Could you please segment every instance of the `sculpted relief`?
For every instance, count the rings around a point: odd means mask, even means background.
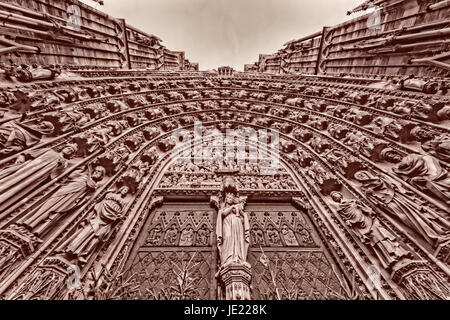
[[[365,287],[366,279],[355,271],[374,265],[382,271],[381,288],[377,297],[401,299],[412,296],[413,288],[419,288],[419,298],[447,297],[443,271],[449,262],[450,226],[448,212],[450,185],[448,170],[445,105],[408,103],[401,97],[380,98],[349,83],[339,84],[327,79],[251,79],[245,74],[234,72],[225,79],[218,76],[150,75],[135,80],[133,73],[118,79],[82,80],[72,87],[29,89],[28,96],[34,99],[26,113],[5,109],[0,128],[0,283],[6,283],[2,297],[67,298],[69,293],[64,288],[68,265],[78,265],[86,282],[108,282],[107,272],[127,272],[141,289],[123,296],[148,299],[195,297],[195,290],[182,295],[171,288],[185,268],[190,268],[187,287],[200,287],[201,296],[216,299],[252,299],[256,297],[314,299],[375,298]],[[263,157],[254,162],[250,140],[256,138],[279,147],[262,151]],[[224,136],[227,130],[235,130],[246,138],[242,141],[226,138],[223,145],[205,132],[214,129]],[[202,140],[186,147],[173,132],[186,129],[191,142],[196,133],[203,135]],[[30,288],[41,288],[48,279],[56,280],[47,293],[27,294]],[[409,110],[413,116],[400,119],[391,113]],[[281,265],[284,277],[270,279]],[[199,121],[207,123],[198,133],[193,127]],[[300,197],[302,203],[292,208],[293,197]],[[258,129],[265,129],[270,133],[253,135]],[[90,289],[82,288],[83,294],[91,294]]]

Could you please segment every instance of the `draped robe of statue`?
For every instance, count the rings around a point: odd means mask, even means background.
[[[53,179],[60,175],[67,166],[67,161],[62,154],[50,149],[42,149],[28,152],[27,157],[33,159],[22,163],[17,163],[0,171],[0,213],[6,208],[12,204],[23,199],[34,189],[49,178]]]
[[[412,154],[403,159],[393,170],[397,174],[406,178],[411,183],[422,191],[428,191],[435,195],[438,198],[450,205],[450,176],[447,171],[442,167],[437,159],[431,156]]]
[[[384,268],[388,269],[391,267],[403,257],[410,256],[410,253],[400,246],[395,236],[380,224],[377,218],[369,216],[372,212],[370,208],[362,206],[355,200],[345,200],[338,204],[338,212],[352,228],[352,229],[364,243],[369,244],[373,249]]]
[[[57,252],[64,252],[77,257],[79,259],[83,260],[101,243],[107,240],[111,233],[115,224],[122,216],[125,203],[120,192],[108,192],[103,200],[95,205],[92,217],[87,219],[86,223],[82,224],[78,230],[58,247]]]
[[[249,236],[250,226],[248,217],[243,208],[244,206],[242,202],[231,204],[225,203],[218,213],[216,229],[218,240],[223,243],[218,245],[220,255],[221,265],[222,266],[232,263],[236,263],[245,264],[247,259],[247,255],[249,244]]]
[[[439,136],[432,140],[426,142],[422,144],[422,149],[426,152],[446,162],[450,162],[450,136],[448,135],[442,134],[444,135]]]
[[[446,241],[450,240],[450,222],[431,209],[424,207],[408,198],[400,192],[399,188],[386,182],[378,177],[373,177],[362,182],[361,190],[366,194],[368,199],[381,208],[385,208],[389,212],[391,216],[396,217],[402,221],[406,225],[418,233],[434,247]]]
[[[38,143],[44,135],[50,134],[53,132],[54,128],[52,124],[48,122],[44,122],[47,124],[47,128],[37,127],[31,127],[21,123],[15,122],[9,122],[4,125],[0,126],[0,156],[8,156],[12,154],[23,150]]]
[[[26,225],[36,233],[41,235],[49,226],[55,217],[66,213],[76,207],[79,203],[83,201],[89,192],[95,190],[96,184],[90,176],[89,172],[83,168],[81,168],[70,173],[68,182],[48,198],[44,204],[38,209],[31,212],[17,222],[20,224]],[[50,221],[44,222],[50,217]]]

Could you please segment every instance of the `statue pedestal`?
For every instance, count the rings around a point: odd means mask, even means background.
[[[248,264],[230,264],[223,266],[219,272],[219,279],[225,292],[223,293],[221,298],[227,300],[250,300],[250,286],[252,277],[251,272],[251,266]]]

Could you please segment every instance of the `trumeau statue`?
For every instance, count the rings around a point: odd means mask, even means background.
[[[354,200],[346,200],[340,192],[335,191],[331,193],[331,197],[336,204],[336,210],[346,223],[360,239],[363,243],[371,246],[379,260],[385,269],[389,269],[402,258],[411,255],[405,249],[400,246],[396,238],[391,232],[381,225],[372,209]]]
[[[113,230],[116,223],[123,218],[125,203],[124,199],[130,190],[127,186],[123,186],[117,191],[111,191],[106,194],[103,200],[95,205],[93,210],[90,215],[86,218],[76,231],[65,241],[60,245],[57,251],[65,253],[71,260],[73,258],[82,263],[86,263],[89,256],[100,244],[108,240]]]
[[[40,208],[32,211],[18,221],[18,225],[24,225],[34,233],[39,236],[46,232],[60,217],[68,213],[73,209],[88,199],[88,194],[94,191],[97,186],[97,182],[101,181],[105,175],[106,170],[102,167],[98,166],[93,171],[82,168],[76,170],[69,175],[67,182],[46,200]]]
[[[0,212],[12,204],[24,199],[23,197],[49,178],[55,178],[62,173],[68,165],[67,159],[69,159],[76,153],[78,146],[75,144],[68,144],[59,152],[49,149],[32,150],[25,154],[19,156],[15,164],[0,171]],[[27,158],[32,160],[26,161]]]
[[[359,171],[355,173],[355,179],[361,183],[361,189],[367,197],[367,199],[379,207],[384,209],[393,217],[397,218],[407,226],[419,234],[431,245],[435,247],[444,242],[450,240],[450,222],[435,211],[410,199],[415,197],[411,192],[404,190],[392,183],[390,183],[379,177],[375,177],[366,171]]]
[[[217,243],[220,255],[221,267],[231,264],[247,264],[247,256],[250,239],[250,227],[249,220],[244,208],[246,197],[238,197],[237,190],[233,179],[226,177],[223,188],[223,201],[220,205],[218,213],[216,228],[217,238]]]

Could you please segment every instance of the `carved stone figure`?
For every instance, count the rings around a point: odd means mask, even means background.
[[[162,237],[163,230],[161,224],[157,224],[155,227],[150,230],[148,238],[146,240],[146,245],[153,246],[158,246]]]
[[[257,225],[254,225],[251,230],[252,241],[252,245],[255,246],[259,246],[259,245],[263,246],[265,245],[264,236],[263,230]]]
[[[275,229],[275,228],[271,223],[267,228],[266,232],[267,238],[269,245],[274,246],[282,246],[282,244],[280,236],[279,231]]]
[[[208,246],[210,243],[210,235],[211,231],[209,229],[206,224],[203,224],[199,230],[197,232],[196,240],[196,244],[200,246]]]
[[[283,224],[281,229],[281,233],[285,243],[286,243],[287,246],[297,246],[299,245],[294,233],[294,232],[287,224]]]
[[[29,126],[19,122],[10,122],[0,126],[0,158],[6,157],[30,147],[40,142],[41,138],[46,135],[50,135],[54,131],[54,127],[52,123],[47,121],[45,121],[35,125]]]
[[[390,183],[379,177],[375,177],[366,171],[358,171],[355,175],[355,179],[362,183],[361,189],[366,195],[368,200],[381,208],[383,208],[392,216],[398,219],[419,234],[429,243],[434,247],[441,243],[450,240],[450,222],[441,216],[435,211],[410,199],[414,199],[414,195],[410,192],[401,189],[394,184]]]
[[[450,205],[450,177],[447,170],[442,167],[437,159],[431,156],[428,156],[416,154],[411,154],[403,159],[397,166],[393,168],[394,172],[403,177],[409,182],[424,192],[429,193]]]
[[[356,151],[369,158],[371,158],[373,150],[375,149],[375,145],[376,141],[366,136],[362,133],[358,131],[359,132],[350,132],[343,141],[344,143],[352,148]]]
[[[69,175],[68,181],[45,201],[43,205],[36,210],[33,210],[18,221],[18,225],[23,225],[30,229],[32,232],[39,236],[46,232],[60,217],[66,214],[86,200],[89,193],[94,191],[97,186],[96,183],[102,180],[105,175],[105,168],[98,166],[91,173],[89,169],[81,168],[76,170]]]
[[[192,246],[194,242],[194,230],[191,224],[188,224],[186,227],[181,233],[179,245],[182,246]]]
[[[23,197],[49,178],[54,178],[61,174],[68,164],[67,161],[77,150],[77,144],[68,144],[61,152],[57,152],[51,149],[32,150],[25,154],[19,156],[15,164],[0,171],[0,212],[12,204],[23,199]],[[28,161],[24,160],[32,159]]]
[[[56,252],[63,252],[71,259],[76,259],[82,264],[86,263],[91,253],[102,243],[108,240],[117,222],[122,219],[124,213],[123,211],[126,203],[124,199],[130,190],[127,186],[123,186],[117,191],[111,191],[107,193],[102,201],[96,204],[90,216],[84,220],[75,233],[60,245]]]
[[[246,263],[249,243],[250,229],[248,217],[244,210],[244,201],[231,192],[225,194],[224,201],[219,210],[217,220],[217,241],[220,255],[221,267],[231,263]]]
[[[422,143],[422,146],[423,150],[439,159],[444,161],[448,163],[450,162],[450,135],[446,134],[441,134],[433,139],[424,143]]]
[[[389,269],[396,263],[405,257],[412,256],[405,249],[401,247],[396,238],[391,232],[381,225],[374,212],[370,207],[365,206],[356,200],[346,200],[340,192],[331,192],[331,197],[337,204],[337,211],[341,216],[345,222],[360,239],[363,243],[371,246],[378,258],[384,268]]]

